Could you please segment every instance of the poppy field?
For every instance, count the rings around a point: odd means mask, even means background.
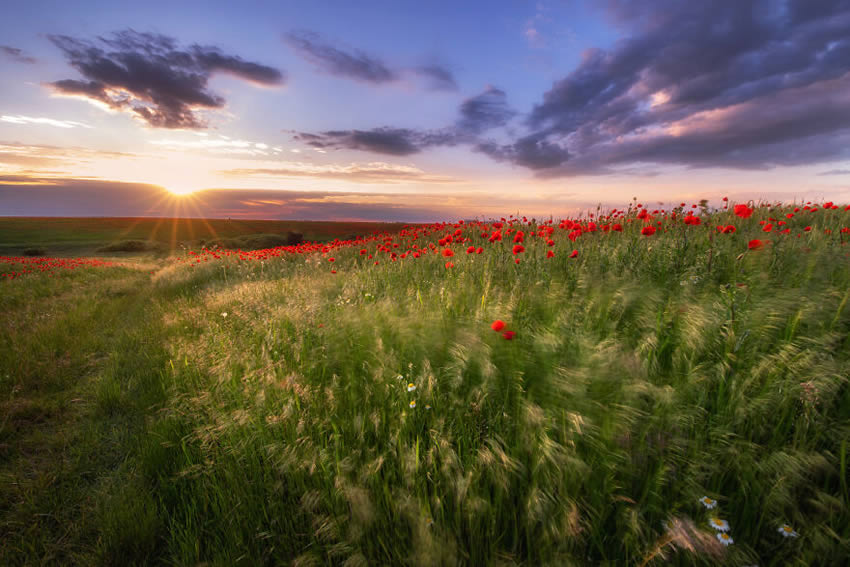
[[[0,554],[0,564],[213,565],[842,565],[850,555],[850,206],[827,202],[733,203],[725,200],[656,207],[635,201],[622,209],[590,211],[574,218],[533,219],[520,216],[416,225],[257,250],[200,247],[142,259],[0,257]]]

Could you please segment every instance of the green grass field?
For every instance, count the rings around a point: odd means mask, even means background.
[[[850,334],[850,230],[850,211],[763,206],[745,220],[728,211],[701,211],[699,225],[655,213],[643,221],[632,208],[621,218],[573,225],[452,224],[303,253],[240,255],[222,252],[161,257],[147,256],[109,267],[61,268],[0,281],[0,564],[163,565],[845,565],[850,553]],[[16,238],[14,222],[3,218],[3,242]],[[726,546],[709,521],[728,522]],[[523,250],[515,252],[516,229],[524,231]]]
[[[301,234],[305,240],[317,241],[351,237],[381,230],[398,231],[404,223],[350,223],[315,221],[280,221],[225,219],[118,218],[4,217],[0,217],[0,256],[21,256],[25,250],[33,248],[42,249],[45,255],[56,256],[104,255],[103,247],[130,240],[148,242],[160,246],[163,251],[197,247],[202,244],[224,239],[233,239],[255,235],[285,235],[290,232]]]

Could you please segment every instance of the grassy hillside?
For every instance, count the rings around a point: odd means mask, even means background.
[[[198,247],[203,243],[261,235],[286,236],[290,231],[302,235],[304,240],[330,240],[386,230],[397,231],[402,227],[402,223],[349,223],[314,221],[285,221],[226,219],[112,218],[0,217],[0,256],[21,256],[28,249],[42,249],[41,255],[64,256],[103,254],[112,251],[101,248],[128,241],[150,242],[164,251],[180,249],[181,244],[185,247]],[[245,249],[249,249],[251,243],[246,243]]]
[[[0,408],[0,563],[292,565],[663,565],[840,565],[850,550],[849,440],[850,436],[850,247],[850,211],[821,206],[720,210],[678,209],[672,214],[641,209],[539,225],[520,220],[438,225],[336,244],[283,248],[250,253],[204,252],[121,265],[50,269],[0,281]]]

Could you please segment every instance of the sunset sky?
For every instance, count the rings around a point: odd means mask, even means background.
[[[818,197],[850,202],[850,0],[587,1],[423,2],[392,1],[288,2],[78,2],[34,0],[4,3],[0,33],[0,216],[195,216],[260,218],[424,221],[483,215],[561,215],[598,204],[620,206],[635,197],[647,202],[762,198],[786,200]]]

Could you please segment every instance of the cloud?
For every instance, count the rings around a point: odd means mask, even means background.
[[[358,49],[345,50],[330,44],[315,32],[304,30],[295,30],[284,35],[284,41],[300,56],[325,73],[336,76],[376,85],[399,81],[405,72],[426,79],[427,86],[430,90],[445,91],[455,91],[459,88],[453,73],[443,65],[434,63],[408,68],[394,68],[376,56],[368,54]]]
[[[459,87],[453,74],[449,69],[444,66],[435,64],[426,65],[412,68],[411,72],[426,79],[431,90],[444,91],[457,91]]]
[[[366,151],[386,155],[405,156],[419,152],[426,144],[424,134],[415,130],[400,128],[391,128],[386,127],[369,130],[350,130],[328,131],[317,134],[300,132],[293,135],[294,140],[303,142],[315,148],[324,149],[350,149]]]
[[[0,45],[0,54],[2,54],[8,58],[20,63],[30,64],[34,64],[38,61],[33,57],[26,55],[21,49],[5,45]]]
[[[20,166],[41,168],[48,167],[64,166],[100,158],[116,158],[131,157],[132,154],[110,151],[106,151],[76,147],[61,147],[46,145],[31,145],[14,142],[5,142],[0,139],[0,166]]]
[[[293,139],[322,150],[337,150],[342,149],[366,151],[384,155],[405,156],[417,153],[429,147],[446,146],[477,143],[479,135],[486,131],[503,126],[517,113],[507,105],[505,91],[489,85],[483,92],[463,101],[459,107],[459,117],[453,124],[439,129],[423,130],[404,128],[380,127],[367,130],[335,130],[318,133],[294,132]]]
[[[199,115],[198,110],[221,109],[225,104],[225,99],[209,89],[208,82],[212,75],[224,73],[258,85],[277,85],[285,82],[285,75],[277,69],[225,54],[215,47],[195,45],[179,50],[175,39],[163,35],[124,30],[107,37],[98,37],[96,41],[86,41],[63,35],[48,35],[49,40],[60,49],[72,67],[79,71],[84,80],[64,79],[47,84],[57,94],[83,97],[102,104],[109,108],[130,113],[154,127],[198,129],[206,127],[206,121]]]
[[[414,181],[432,183],[450,183],[456,181],[451,177],[431,175],[416,167],[391,164],[383,162],[374,162],[363,164],[354,163],[347,165],[315,165],[296,162],[273,168],[242,168],[219,171],[221,174],[241,177],[246,176],[294,178],[302,177],[336,179],[364,183],[394,183]]]
[[[499,145],[493,142],[485,142],[477,144],[473,149],[498,161],[507,161],[534,170],[539,170],[556,167],[567,161],[570,156],[568,151],[562,146],[531,135],[519,139],[511,144]]]
[[[850,86],[850,3],[845,0],[793,0],[781,3],[768,0],[717,3],[610,0],[607,15],[627,33],[611,50],[587,49],[576,69],[552,85],[528,116],[526,123],[539,151],[555,143],[570,153],[570,160],[540,168],[540,176],[610,173],[617,166],[645,162],[672,164],[694,167],[729,167],[753,169],[839,159],[848,154],[841,143],[850,127],[850,96],[843,94]],[[503,152],[489,146],[479,149],[499,159],[511,159],[520,165],[522,152]]]
[[[347,52],[332,46],[324,41],[314,32],[301,30],[288,33],[284,37],[287,44],[295,50],[297,54],[309,61],[324,72],[331,74],[369,83],[378,84],[398,80],[398,74],[377,58],[366,54],[359,50]]]
[[[0,118],[0,122],[24,125],[29,124],[41,124],[68,129],[77,127],[81,127],[90,129],[92,126],[81,122],[60,120],[43,117],[31,117],[19,115],[14,116],[6,115],[2,115]]]
[[[826,171],[816,174],[819,176],[825,176],[846,175],[850,175],[850,169],[835,169]]]
[[[493,128],[503,126],[517,113],[507,105],[506,94],[503,90],[488,85],[484,92],[480,94],[467,99],[461,104],[459,110],[461,117],[456,124],[456,128],[468,134],[478,134]]]

